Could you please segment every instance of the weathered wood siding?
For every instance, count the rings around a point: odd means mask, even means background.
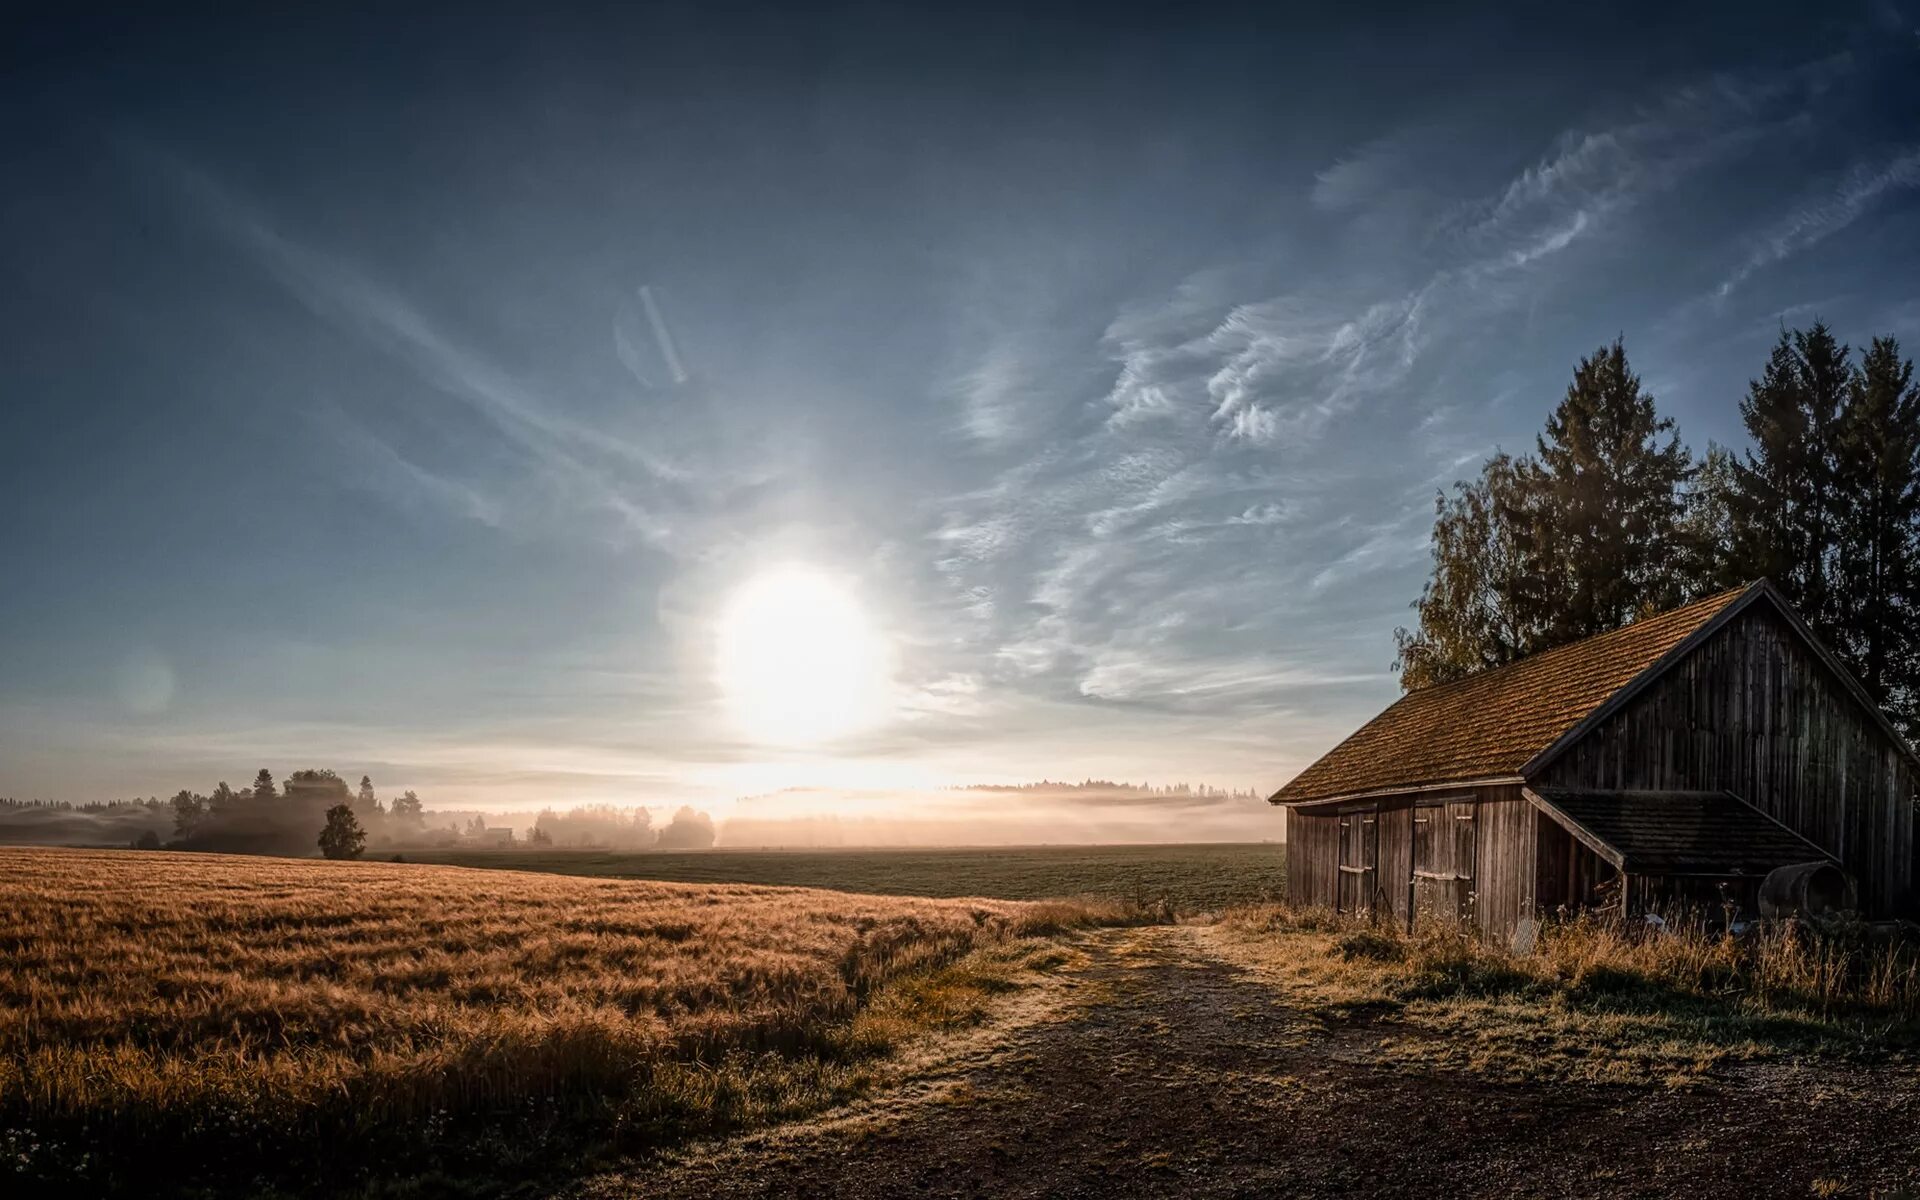
[[[1289,900],[1296,905],[1334,907],[1337,899],[1337,878],[1339,819],[1337,815],[1296,811],[1289,813],[1289,825],[1287,885]]]
[[[1379,881],[1376,908],[1382,919],[1389,919],[1404,927],[1411,919],[1411,890],[1410,885],[1413,806],[1409,801],[1381,805],[1378,826]]]
[[[1535,909],[1537,815],[1514,786],[1462,793],[1457,788],[1376,803],[1346,806],[1343,812],[1292,812],[1288,848],[1288,896],[1293,903],[1369,913],[1408,928],[1416,918],[1468,919],[1491,938],[1506,940]]]
[[[1475,798],[1473,793],[1426,794],[1415,801],[1412,819],[1412,903],[1415,922],[1436,919],[1457,920],[1471,913],[1477,849]]]
[[[1541,773],[1539,782],[1551,785],[1608,788],[1728,789],[1830,852],[1859,879],[1862,903],[1870,912],[1889,912],[1911,903],[1915,777],[1914,765],[1779,615],[1766,605],[1755,605],[1734,619],[1622,709],[1582,737]]]
[[[1536,894],[1537,813],[1516,786],[1480,789],[1476,818],[1477,848],[1472,911],[1478,928],[1490,939],[1504,942],[1511,939],[1523,920],[1534,915]]]

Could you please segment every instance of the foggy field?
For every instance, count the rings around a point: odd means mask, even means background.
[[[936,897],[976,896],[1015,899],[1091,896],[1148,904],[1166,901],[1184,913],[1277,898],[1284,893],[1285,847],[1280,843],[930,849],[720,850],[689,853],[640,853],[587,850],[496,850],[434,851],[408,856],[426,862],[588,876],[711,883],[744,883],[832,888],[856,892]]]
[[[798,1113],[859,1091],[864,1066],[918,1030],[968,1023],[991,993],[1013,987],[1046,945],[1031,938],[1118,914],[1080,905],[886,898],[758,887],[643,883],[377,863],[344,863],[151,852],[0,849],[0,1177],[52,1192],[140,1191],[201,1182],[258,1191],[295,1181],[332,1191],[376,1165],[507,1179],[600,1146],[634,1147]]]

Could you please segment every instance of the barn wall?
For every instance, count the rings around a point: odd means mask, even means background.
[[[1293,811],[1288,846],[1288,897],[1295,904],[1347,909],[1341,902],[1341,838],[1355,838],[1354,822],[1372,821],[1371,888],[1368,906],[1377,917],[1410,928],[1416,915],[1468,919],[1492,939],[1509,939],[1522,919],[1534,913],[1536,858],[1536,814],[1516,786],[1466,791],[1447,789],[1384,801],[1342,806],[1343,812]],[[1424,821],[1427,841],[1421,841],[1427,874],[1416,879],[1416,828]]]
[[[1610,788],[1723,788],[1735,793],[1835,855],[1860,880],[1862,904],[1875,914],[1903,907],[1912,898],[1915,772],[1912,764],[1782,618],[1767,605],[1754,605],[1546,767],[1537,782],[1553,785]]]
[[[1524,919],[1534,916],[1535,908],[1538,814],[1516,786],[1480,789],[1476,818],[1477,853],[1475,867],[1473,914],[1476,924],[1489,939],[1504,942],[1510,940]]]
[[[1289,836],[1287,844],[1287,888],[1289,901],[1295,905],[1333,908],[1336,902],[1339,820],[1337,815],[1296,810],[1289,813]]]
[[[1376,909],[1384,919],[1391,919],[1403,927],[1411,920],[1411,869],[1413,805],[1408,801],[1381,805],[1379,814],[1378,855],[1379,862]]]

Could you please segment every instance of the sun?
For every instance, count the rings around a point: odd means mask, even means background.
[[[763,743],[802,744],[821,742],[867,728],[884,719],[889,707],[889,667],[887,642],[873,626],[855,595],[830,575],[806,566],[783,566],[758,575],[739,588],[727,603],[719,623],[717,677],[732,719],[747,737]]]

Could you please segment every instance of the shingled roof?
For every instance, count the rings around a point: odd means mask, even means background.
[[[1764,582],[1729,591],[1457,681],[1410,692],[1300,773],[1270,798],[1275,804],[1298,804],[1369,792],[1514,777],[1528,763],[1736,603],[1765,589]]]
[[[1621,870],[1634,874],[1764,875],[1777,867],[1833,859],[1813,843],[1729,792],[1562,789],[1528,788],[1529,794],[1548,814]]]

